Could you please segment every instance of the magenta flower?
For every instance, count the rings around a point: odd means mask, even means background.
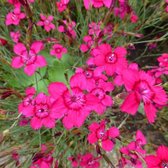
[[[50,84],[48,89],[51,96],[51,97],[55,99],[55,101],[53,104],[51,112],[52,117],[56,119],[63,119],[63,124],[66,129],[70,129],[74,127],[81,127],[93,108],[93,105],[97,103],[97,101],[96,97],[88,93],[84,92],[85,86],[84,79],[78,74],[76,74],[70,78],[70,89],[67,88],[65,84],[59,82],[55,82]]]
[[[100,114],[100,115],[104,113],[107,107],[109,107],[113,105],[113,101],[110,95],[105,94],[113,90],[114,88],[114,87],[111,82],[106,82],[102,79],[98,79],[98,81],[97,79],[94,86],[91,86],[93,87],[89,89],[90,94],[91,94],[97,97],[98,101],[94,106],[94,109],[96,113]]]
[[[74,29],[75,29],[76,23],[74,21],[70,22],[68,22],[65,20],[63,20],[61,25],[58,27],[58,31],[62,33],[66,33],[67,36],[74,39],[76,38],[76,33]]]
[[[95,65],[104,70],[107,74],[108,75],[113,75],[114,73],[118,73],[123,69],[127,67],[127,62],[125,57],[127,53],[126,49],[122,47],[118,47],[112,51],[112,49],[110,45],[108,44],[102,44],[96,48],[92,50],[93,62],[94,60]]]
[[[119,7],[115,7],[114,10],[114,15],[120,17],[122,19],[124,19],[125,16],[131,12],[131,8],[128,4],[128,1],[119,1]]]
[[[92,45],[93,47],[94,41],[91,36],[85,36],[83,39],[83,41],[86,43],[82,44],[81,43],[80,50],[83,52],[87,52],[90,48],[91,50]]]
[[[33,160],[32,158],[33,161],[30,167],[31,168],[49,168],[53,167],[54,168],[58,168],[58,161],[57,161],[54,163],[53,164],[54,160],[52,156],[53,151],[52,153],[52,151],[48,152],[47,146],[43,144],[42,143],[41,151],[33,156]]]
[[[50,54],[55,56],[56,58],[61,59],[64,53],[65,55],[67,53],[67,49],[62,46],[63,45],[58,44],[54,44],[52,47],[51,51],[50,49]]]
[[[143,148],[143,147],[146,143],[146,139],[142,132],[139,129],[136,133],[135,141],[130,142],[127,146],[121,148],[120,151],[122,155],[121,162],[122,166],[124,167],[126,165],[130,165],[131,167],[134,166],[137,168],[142,168],[142,162],[140,157],[139,159],[139,154],[142,157],[144,157],[146,153],[146,152]]]
[[[17,43],[14,47],[14,53],[17,54],[12,60],[12,67],[17,69],[23,67],[24,65],[24,72],[28,75],[30,76],[34,74],[37,68],[41,68],[47,65],[45,58],[42,56],[37,54],[43,49],[43,43],[39,41],[35,41],[37,42],[33,42],[33,43],[28,51],[23,43]]]
[[[64,12],[62,11],[66,10],[67,6],[69,2],[69,0],[61,0],[58,2],[56,2],[56,6],[57,6],[59,12]]]
[[[105,122],[104,120],[100,122],[100,124],[96,122],[93,122],[89,127],[90,135],[89,133],[87,140],[88,138],[89,143],[93,144],[99,141],[101,142],[102,146],[103,149],[107,151],[111,151],[112,150],[114,146],[114,142],[115,138],[119,136],[119,131],[116,127],[112,127],[107,130],[106,130],[105,126]]]
[[[8,4],[9,3],[15,6],[16,7],[20,7],[21,6],[21,2],[20,4],[19,0],[8,0]],[[35,0],[28,0],[29,3],[34,3]]]
[[[99,8],[104,6],[108,8],[110,8],[111,4],[112,4],[112,0],[82,0],[84,1],[84,5],[87,10],[92,6],[96,8]]]
[[[167,67],[168,69],[168,54],[167,53],[163,53],[160,57],[157,58],[159,59],[157,59],[159,63],[160,66],[163,67]]]
[[[136,23],[138,21],[138,17],[133,11],[130,16],[130,19],[132,23]]]
[[[94,23],[96,22],[91,22],[89,25],[89,35],[92,35],[98,37],[101,31],[102,31],[101,28],[102,22]]]
[[[141,102],[143,102],[144,106],[144,110],[146,114],[147,118],[150,123],[152,123],[155,121],[157,109],[156,110],[155,104],[157,105],[161,105],[163,106],[167,104],[167,99],[166,92],[164,91],[162,86],[157,86],[155,83],[155,79],[144,71],[132,70],[131,69],[123,71],[123,79],[125,87],[128,92],[128,95],[125,100],[121,106],[121,110],[129,114],[135,115]]]
[[[21,35],[19,31],[15,31],[17,32],[10,32],[10,36],[15,43],[18,43],[19,39]]]
[[[35,103],[34,100],[34,96],[36,92],[35,88],[34,87],[30,87],[25,90],[26,96],[20,104],[19,103],[18,109],[19,113],[23,114],[24,116],[29,117],[33,115],[33,113],[29,113],[33,111]]]
[[[89,91],[93,89],[95,87],[96,83],[99,79],[101,79],[105,81],[107,81],[107,77],[103,74],[95,69],[91,67],[89,67],[84,69],[80,68],[77,68],[76,70],[76,74],[79,74],[83,80],[83,84],[84,82],[86,86],[85,89],[85,90]]]
[[[168,147],[166,146],[165,146],[161,145],[163,146],[159,146],[157,150],[156,155],[150,155],[145,158],[146,163],[148,167],[149,168],[167,168],[168,166]]]
[[[83,168],[99,168],[100,166],[100,162],[99,164],[100,157],[96,157],[96,158],[90,153],[88,153],[86,154],[82,156],[81,155],[81,159],[80,166]]]
[[[81,160],[81,155],[80,154],[76,156],[78,157],[71,156],[67,159],[72,162],[71,163],[72,168],[78,168]]]
[[[40,14],[40,19],[42,19],[38,22],[37,23],[38,27],[39,26],[45,27],[43,28],[48,32],[52,30],[53,29],[55,29],[55,26],[52,22],[54,18],[54,17],[50,15],[51,16],[46,16],[42,14]]]
[[[31,117],[31,119],[30,123],[32,128],[36,130],[36,129],[40,129],[43,125],[44,126],[48,128],[52,128],[55,127],[55,119],[52,117],[51,116],[50,111],[52,103],[52,100],[47,96],[43,93],[39,93],[31,102],[27,100],[27,101],[24,100],[19,107],[19,112],[27,117]]]
[[[20,11],[20,7],[16,7],[13,11],[7,14],[5,23],[8,27],[8,25],[13,25],[11,24],[15,25],[18,25],[20,22],[20,20],[25,18],[27,16],[25,14]]]

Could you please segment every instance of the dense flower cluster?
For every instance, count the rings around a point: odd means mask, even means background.
[[[31,6],[36,0],[7,0],[13,9],[6,15],[5,24],[10,27],[10,36],[14,46],[12,51],[16,54],[11,58],[11,67],[17,69],[23,68],[26,75],[31,76],[35,74],[40,74],[40,80],[35,83],[42,81],[44,76],[47,82],[47,92],[39,91],[36,85],[37,91],[32,83],[25,91],[25,96],[18,106],[18,111],[21,116],[19,125],[24,126],[28,124],[36,131],[44,127],[50,129],[57,127],[56,123],[62,122],[64,127],[67,131],[84,126],[89,130],[83,129],[79,130],[83,132],[85,137],[80,141],[87,140],[87,145],[98,148],[97,157],[90,153],[82,155],[72,156],[67,159],[71,162],[72,167],[91,168],[100,168],[99,160],[104,157],[107,162],[113,163],[107,159],[104,153],[112,151],[117,142],[122,140],[122,132],[119,131],[120,127],[112,121],[110,123],[106,122],[110,117],[113,110],[113,105],[121,111],[121,115],[127,114],[134,115],[138,113],[139,107],[143,107],[147,119],[150,124],[155,122],[159,110],[168,105],[168,99],[167,94],[162,85],[163,80],[162,76],[168,75],[168,53],[164,53],[157,58],[159,66],[154,66],[147,71],[139,67],[137,63],[131,62],[127,59],[129,45],[125,44],[114,44],[109,42],[113,36],[113,32],[123,35],[130,34],[138,38],[142,37],[142,34],[135,34],[130,32],[116,31],[117,24],[109,23],[105,23],[112,14],[116,18],[125,22],[127,18],[133,24],[139,23],[139,19],[127,0],[84,0],[81,8],[78,12],[83,8],[86,12],[86,16],[89,17],[91,9],[103,8],[111,13],[105,16],[105,20],[90,21],[87,26],[87,35],[79,30],[81,25],[77,21],[76,16],[70,19],[68,6],[71,5],[70,0],[62,0],[54,2],[55,11],[51,14],[46,14],[39,12],[37,16],[38,20],[32,19]],[[145,161],[149,168],[168,168],[168,147],[164,146],[159,146],[155,155],[148,155],[144,148],[147,143],[145,137],[142,132],[138,130],[134,139],[126,146],[122,144],[119,148],[118,168],[123,168],[126,166],[138,168],[142,168]],[[51,74],[49,58],[42,53],[42,49],[46,51],[57,58],[52,63],[52,71],[60,69],[54,66],[55,62],[62,66],[63,62],[63,58],[67,57],[71,50],[77,50],[83,57],[78,59],[71,67],[74,71],[73,75],[67,76],[69,68],[63,66],[64,72],[59,72],[64,74],[66,82],[61,82],[57,80],[47,79]],[[30,168],[34,168],[38,167],[42,168],[59,167],[57,162],[52,155],[53,151],[48,152],[47,148],[43,145],[43,149],[38,153],[34,155]],[[34,27],[41,30],[41,26],[47,35],[45,39],[39,39],[31,34]],[[18,25],[22,27],[22,22],[28,21],[28,27],[26,30],[26,41],[23,40],[24,35],[21,31],[14,29]],[[58,37],[47,37],[56,31],[63,38],[62,42]],[[8,44],[6,39],[0,38],[0,45],[4,46]],[[156,48],[156,43],[151,43],[146,46],[150,49]],[[46,69],[46,73],[43,77],[39,72],[39,68]],[[14,159],[19,163],[19,155],[14,155]],[[59,17],[62,13],[62,19],[55,17],[53,13],[57,13]],[[81,32],[80,43],[76,45],[78,37]],[[91,120],[95,117],[99,119],[101,118],[100,122]],[[63,42],[69,41],[67,47]],[[75,44],[75,49],[70,47]],[[85,122],[89,118],[90,123]],[[106,116],[108,110],[111,112]],[[168,12],[168,5],[165,10]],[[85,65],[78,65],[79,62]],[[54,132],[51,137],[54,138]],[[21,12],[24,8],[25,12]],[[168,4],[167,0],[164,3]]]

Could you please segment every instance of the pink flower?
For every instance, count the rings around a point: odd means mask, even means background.
[[[108,8],[110,8],[111,4],[112,4],[112,0],[82,0],[84,1],[84,5],[87,10],[92,6],[96,8],[99,8],[104,6]]]
[[[80,154],[76,157],[71,156],[67,159],[72,162],[71,163],[71,164],[73,168],[78,168],[81,160],[81,155]]]
[[[52,153],[52,151],[47,153],[47,149],[48,150],[46,146],[43,144],[42,143],[41,151],[33,156],[33,160],[32,158],[33,161],[30,167],[31,168],[38,168],[36,167],[41,168],[49,168],[53,167],[54,168],[58,168],[58,162],[57,160],[55,164],[54,162],[53,164],[54,160],[52,156],[53,151]]]
[[[142,132],[139,129],[136,133],[135,141],[130,142],[127,146],[121,148],[120,151],[122,155],[122,161],[121,159],[123,167],[126,165],[130,165],[131,167],[134,166],[137,168],[142,168],[142,165],[141,158],[139,158],[139,155],[143,157],[144,157],[144,156],[146,152],[147,151],[143,150],[143,147],[146,143],[146,139]]]
[[[8,4],[9,3],[15,6],[16,7],[20,7],[21,6],[21,2],[20,4],[19,0],[8,0]],[[28,0],[29,3],[34,3],[34,0]]]
[[[86,86],[85,89],[85,90],[89,91],[93,89],[95,86],[98,80],[101,79],[105,81],[107,81],[108,78],[103,74],[102,73],[101,71],[97,71],[94,67],[88,66],[88,67],[83,69],[81,68],[77,68],[76,70],[76,74],[79,74],[83,80],[83,84],[84,82]]]
[[[85,36],[83,39],[83,41],[86,43],[82,44],[81,43],[80,49],[82,52],[86,52],[93,46],[94,42],[94,41],[91,36]]]
[[[96,22],[91,22],[89,25],[89,35],[92,35],[98,37],[101,31],[101,28],[102,22],[94,23]]]
[[[146,163],[148,167],[149,168],[167,168],[168,166],[168,147],[161,145],[163,146],[159,146],[157,150],[156,155],[150,155],[145,158]]]
[[[62,33],[66,33],[67,36],[74,39],[76,38],[76,33],[74,29],[75,29],[76,23],[74,21],[70,22],[68,22],[65,20],[63,20],[62,24],[58,27],[58,31]]]
[[[33,115],[29,112],[33,111],[35,103],[34,100],[34,96],[36,92],[35,88],[33,87],[29,87],[25,90],[26,96],[20,104],[19,103],[18,109],[19,113],[23,114],[24,116],[29,117]]]
[[[157,60],[158,60],[160,66],[163,67],[167,67],[168,69],[168,54],[167,53],[163,53]]]
[[[18,43],[19,39],[21,35],[19,31],[15,31],[17,32],[10,32],[10,35],[12,39],[15,43]]]
[[[48,32],[52,30],[53,29],[55,29],[55,26],[52,22],[54,18],[52,17],[54,16],[49,15],[51,16],[46,16],[42,14],[40,14],[40,18],[41,20],[36,24],[39,26],[43,26],[46,31]]]
[[[88,138],[89,143],[93,144],[99,141],[101,142],[102,146],[103,149],[107,151],[111,151],[112,150],[114,146],[114,142],[112,142],[116,139],[115,138],[119,136],[119,131],[116,127],[112,127],[107,130],[106,131],[105,125],[105,121],[101,121],[101,123],[100,124],[96,122],[93,122],[89,127],[90,135],[89,133],[87,140]]]
[[[50,49],[50,54],[55,56],[59,59],[61,59],[64,53],[65,55],[67,53],[67,49],[62,46],[63,45],[58,44],[54,44],[52,47],[51,51]]]
[[[136,23],[138,20],[138,16],[133,12],[132,11],[130,18],[130,19],[132,23]]]
[[[69,0],[61,0],[58,2],[56,2],[56,6],[57,6],[59,12],[64,12],[62,11],[66,10],[67,6],[69,2]]]
[[[25,18],[27,16],[25,14],[20,11],[20,7],[16,7],[12,12],[8,13],[6,17],[6,22],[4,23],[8,26],[9,25],[13,25],[11,24],[15,25],[18,25],[20,22],[20,20]]]
[[[91,95],[88,93],[84,92],[84,90],[86,86],[84,82],[83,83],[84,79],[78,74],[76,74],[70,78],[70,89],[67,88],[66,85],[60,82],[55,82],[50,84],[48,89],[51,96],[51,97],[55,99],[55,101],[53,104],[51,112],[52,117],[56,119],[63,119],[63,124],[66,129],[70,129],[74,127],[81,127],[93,108],[93,105],[97,103],[97,101],[96,97]]]
[[[98,79],[97,81],[96,79],[95,85],[92,85],[92,88],[89,89],[90,94],[91,94],[97,97],[98,101],[94,106],[94,109],[96,113],[100,114],[100,115],[104,113],[107,107],[109,107],[113,105],[113,101],[110,95],[105,94],[113,90],[114,88],[114,87],[111,82],[107,82],[102,79]]]
[[[165,9],[166,13],[168,13],[168,4]]]
[[[28,51],[23,43],[17,43],[14,47],[14,53],[17,54],[12,60],[12,67],[17,69],[23,67],[24,65],[24,72],[28,75],[30,76],[34,74],[37,68],[41,68],[47,65],[46,61],[43,57],[43,56],[37,54],[43,49],[44,46],[42,42],[38,41],[35,42],[33,42],[29,50],[30,51]]]
[[[104,70],[107,74],[108,75],[113,75],[114,73],[118,73],[123,69],[127,67],[127,62],[125,57],[127,53],[126,49],[122,47],[118,47],[112,51],[112,49],[110,45],[108,44],[102,44],[96,48],[92,50],[93,62],[94,60],[95,65]]]
[[[26,116],[27,117],[31,117],[31,119],[30,123],[32,128],[36,130],[36,129],[40,129],[43,125],[44,126],[48,128],[52,128],[55,127],[55,119],[52,117],[51,116],[50,111],[52,103],[52,100],[47,96],[43,93],[40,93],[31,101],[31,105],[29,101],[28,103],[30,104],[23,104],[25,103],[24,100],[21,107],[19,107],[19,112]]]
[[[120,17],[121,19],[125,19],[123,18],[127,15],[125,14],[129,14],[131,11],[131,7],[129,6],[127,1],[119,1],[119,7],[115,7],[114,10],[114,15]]]
[[[155,79],[147,73],[143,71],[133,70],[130,69],[128,70],[123,71],[123,79],[125,87],[128,92],[128,95],[125,100],[121,106],[121,110],[129,114],[135,115],[137,111],[141,101],[143,102],[144,106],[144,110],[146,114],[147,118],[150,123],[152,123],[155,121],[157,109],[156,110],[155,104],[158,105],[166,105],[167,103],[167,98],[166,93],[163,89],[162,86],[157,86],[155,83]]]
[[[83,168],[99,168],[100,166],[100,162],[99,164],[100,157],[95,158],[91,153],[86,153],[88,154],[83,155],[81,158],[80,166]]]
[[[19,1],[20,0],[8,0],[8,4],[9,2],[10,4],[15,6],[16,7],[20,7],[21,5]]]

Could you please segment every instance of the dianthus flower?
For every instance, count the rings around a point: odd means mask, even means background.
[[[121,164],[123,168],[125,165],[134,166],[137,168],[142,168],[142,164],[141,159],[139,156],[144,157],[144,156],[146,152],[143,148],[143,147],[146,143],[146,139],[142,132],[139,129],[136,133],[135,141],[130,142],[127,146],[121,148],[120,151],[122,155],[121,161],[120,165]]]
[[[81,160],[80,164],[81,168],[99,168],[100,166],[100,162],[99,164],[100,157],[95,157],[90,153],[88,153],[86,154],[82,156],[81,155]]]
[[[163,67],[167,67],[168,69],[168,53],[166,53],[162,54],[160,57],[159,56],[157,60],[158,60],[160,66]]]
[[[87,52],[90,48],[91,50],[92,45],[93,47],[94,41],[91,36],[85,36],[83,39],[84,43],[82,45],[81,43],[80,50],[83,52]]]
[[[98,103],[97,102],[97,98],[94,96],[88,93],[84,92],[85,86],[84,79],[78,74],[76,74],[70,78],[70,89],[67,88],[66,85],[60,82],[55,82],[50,84],[48,89],[51,96],[51,97],[55,99],[55,101],[53,104],[51,112],[52,117],[56,118],[57,119],[63,119],[63,123],[65,127],[65,128],[70,129],[74,127],[78,127],[82,126],[85,120],[93,109],[94,104]]]
[[[85,90],[89,91],[93,89],[91,88],[94,88],[96,84],[96,80],[97,82],[100,78],[101,79],[105,81],[107,81],[108,78],[103,74],[102,73],[101,71],[97,71],[94,67],[89,66],[83,69],[81,68],[77,68],[76,70],[76,74],[79,74],[83,80],[83,82],[86,86]]]
[[[67,49],[62,46],[63,45],[58,44],[54,44],[52,47],[51,51],[50,49],[50,54],[53,55],[59,59],[61,59],[64,53],[65,55],[67,53]]]
[[[113,105],[113,101],[111,97],[106,93],[108,93],[114,89],[114,87],[111,82],[107,82],[100,78],[96,80],[95,85],[92,85],[92,88],[89,89],[89,93],[97,97],[98,101],[94,106],[94,109],[96,113],[100,114],[100,115],[104,113],[107,107],[109,107]]]
[[[8,0],[8,4],[9,3],[16,7],[20,7],[21,6],[21,2],[20,4],[19,0]],[[28,0],[28,3],[34,3],[35,0]]]
[[[112,4],[112,0],[82,0],[84,1],[84,5],[87,10],[92,6],[96,8],[99,8],[104,6],[108,8],[110,8],[111,4]]]
[[[41,151],[39,153],[35,154],[32,160],[33,160],[32,164],[31,164],[30,168],[38,168],[36,167],[41,168],[51,168],[51,167],[56,168],[58,168],[58,164],[57,160],[55,164],[54,162],[54,167],[53,167],[54,157],[53,159],[52,154],[52,150],[51,152],[47,152],[47,148],[46,145],[42,144]]]
[[[27,51],[26,46],[22,43],[17,43],[14,47],[14,53],[17,54],[17,55],[13,57],[12,62],[12,67],[17,69],[23,67],[24,65],[24,72],[29,76],[33,75],[35,72],[37,68],[41,68],[47,65],[47,63],[44,57],[38,54],[43,48],[43,43],[39,41],[35,41],[37,42],[33,42],[29,50],[30,51]]]
[[[67,6],[69,2],[69,0],[61,0],[58,2],[56,2],[56,6],[57,6],[59,12],[64,12],[62,11],[66,10]]]
[[[159,146],[157,150],[156,155],[152,155],[146,156],[145,160],[148,167],[149,168],[168,168],[168,147],[163,145],[161,146]]]
[[[25,18],[27,16],[25,14],[20,11],[20,7],[16,7],[13,11],[7,14],[5,24],[8,26],[13,24],[14,25],[18,25],[20,22],[20,20]]]
[[[22,114],[27,117],[30,117],[32,114],[31,115],[30,111],[33,111],[35,103],[34,100],[34,96],[36,92],[35,88],[33,87],[28,87],[25,91],[26,96],[25,97],[21,103],[20,103],[18,107],[18,111]]]
[[[38,27],[39,26],[45,27],[43,28],[48,32],[52,30],[53,29],[55,29],[55,26],[52,22],[54,18],[52,17],[54,16],[49,15],[51,16],[46,16],[42,14],[40,14],[40,19],[42,19],[38,22],[37,23]]]
[[[125,57],[127,53],[126,49],[123,47],[118,47],[113,50],[109,44],[102,44],[97,47],[98,48],[93,49],[91,53],[93,57],[93,61],[98,68],[100,68],[104,70],[107,74],[108,75],[113,75],[114,73],[118,73],[123,69],[127,67],[127,61]]]
[[[15,31],[17,32],[10,32],[10,36],[15,43],[18,43],[19,39],[21,35],[19,31]]]
[[[59,28],[58,26],[58,31],[62,33],[66,33],[67,36],[74,39],[76,38],[76,33],[74,29],[75,29],[76,23],[74,21],[70,22],[67,22],[65,19],[64,21],[63,19],[62,24],[60,24]]]
[[[101,121],[100,124],[96,122],[94,122],[89,126],[90,134],[89,133],[87,140],[88,138],[89,143],[93,144],[99,141],[100,141],[103,149],[107,151],[111,151],[112,150],[114,146],[114,142],[115,138],[119,136],[119,131],[116,127],[112,127],[107,130],[106,131],[105,121]]]
[[[19,112],[27,117],[31,117],[31,119],[30,123],[32,128],[36,130],[36,129],[40,129],[43,125],[44,126],[48,128],[53,128],[55,125],[55,120],[52,116],[51,118],[50,110],[51,111],[52,100],[47,96],[43,93],[39,93],[36,97],[32,99],[31,95],[28,95],[19,106]]]
[[[162,86],[157,86],[155,83],[155,78],[154,78],[147,73],[143,71],[134,70],[128,69],[130,70],[125,70],[123,73],[123,79],[125,87],[128,92],[128,95],[125,100],[121,106],[121,110],[129,114],[135,115],[141,102],[143,102],[144,106],[144,110],[146,114],[147,118],[150,123],[152,123],[155,121],[157,109],[156,108],[154,104],[163,106],[167,104],[167,96],[165,91],[164,91]]]

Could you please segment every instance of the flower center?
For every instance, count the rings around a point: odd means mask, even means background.
[[[85,105],[86,99],[85,101],[85,96],[80,89],[76,88],[73,88],[72,91],[72,93],[71,93],[68,91],[65,92],[64,97],[64,101],[67,107],[71,109],[76,110],[80,109]]]
[[[48,106],[47,104],[39,104],[37,105],[36,106],[36,112],[35,112],[37,117],[40,118],[44,118],[48,116],[49,115]]]
[[[28,54],[27,51],[23,52],[22,56],[21,54],[22,60],[26,65],[30,64],[33,64],[35,61],[37,57],[36,53],[32,50],[30,50]]]
[[[107,137],[107,133],[104,129],[100,129],[97,131],[97,135],[98,139],[102,139],[103,140],[107,139],[108,135]]]
[[[61,53],[62,49],[61,51],[61,48],[55,48],[55,52],[57,53]]]
[[[97,98],[101,100],[105,97],[105,93],[104,90],[100,88],[95,88],[97,89],[94,89],[90,92],[93,94],[97,97],[99,97]]]
[[[88,163],[89,166],[91,166],[96,162],[94,160],[90,160]]]
[[[13,13],[11,17],[12,20],[15,21],[19,18],[18,17],[17,15]]]
[[[88,70],[84,72],[86,73],[85,74],[86,78],[92,78],[93,74],[93,72]]]
[[[161,168],[168,168],[168,162],[164,161],[161,163]]]
[[[50,21],[46,19],[44,22],[45,25],[49,25],[50,23]]]
[[[110,53],[112,54],[108,54],[106,57],[106,62],[109,63],[115,63],[117,60],[117,55],[114,53]]]
[[[154,94],[150,87],[146,81],[142,81],[138,82],[135,86],[135,90],[141,95],[141,97],[145,103],[150,102],[152,98],[154,95]]]

